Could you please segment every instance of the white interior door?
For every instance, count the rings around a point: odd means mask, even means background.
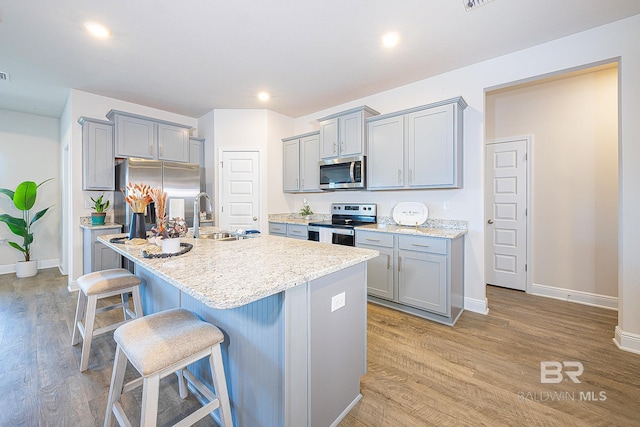
[[[489,284],[526,291],[527,237],[527,139],[518,139],[486,144],[485,192],[485,282]]]
[[[222,151],[220,169],[221,173],[220,228],[225,230],[246,229],[259,229],[260,197],[259,151]]]

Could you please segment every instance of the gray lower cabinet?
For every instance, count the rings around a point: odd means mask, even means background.
[[[269,222],[269,235],[275,235],[303,240],[308,240],[308,233],[306,225],[298,224],[293,224],[279,223]]]
[[[113,137],[114,126],[112,122],[84,117],[80,117],[78,121],[82,126],[82,162],[83,178],[82,182],[83,190],[106,190],[110,191],[114,190],[115,186],[114,142]]]
[[[367,289],[370,301],[446,324],[453,325],[463,309],[463,274],[464,238],[451,239],[356,230],[356,246],[379,250],[380,256],[368,262]]]
[[[88,227],[84,227],[83,232],[83,274],[113,268],[120,268],[122,265],[122,257],[115,251],[109,248],[96,239],[101,235],[122,233],[122,225],[114,225],[112,226]]]

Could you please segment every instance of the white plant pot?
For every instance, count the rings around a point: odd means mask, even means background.
[[[168,239],[162,239],[162,252],[164,253],[168,253],[173,254],[178,252],[181,250],[180,243],[180,238],[172,238]]]
[[[37,261],[34,260],[30,261],[16,261],[16,275],[18,278],[31,277],[36,275],[38,271]]]

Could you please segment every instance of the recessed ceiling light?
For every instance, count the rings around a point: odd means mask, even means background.
[[[397,32],[391,32],[384,34],[381,39],[383,46],[388,47],[388,48],[396,46],[399,42],[400,36]]]
[[[93,35],[99,38],[106,38],[111,35],[111,31],[105,26],[99,23],[89,21],[84,23],[85,28]]]
[[[261,101],[265,102],[269,100],[270,98],[270,94],[266,92],[259,92],[257,95],[258,99]]]

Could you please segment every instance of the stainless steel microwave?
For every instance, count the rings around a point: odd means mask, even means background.
[[[324,190],[357,189],[365,189],[365,168],[366,160],[365,156],[357,156],[355,157],[341,158],[325,160],[321,160],[319,165],[320,173],[320,188]]]

